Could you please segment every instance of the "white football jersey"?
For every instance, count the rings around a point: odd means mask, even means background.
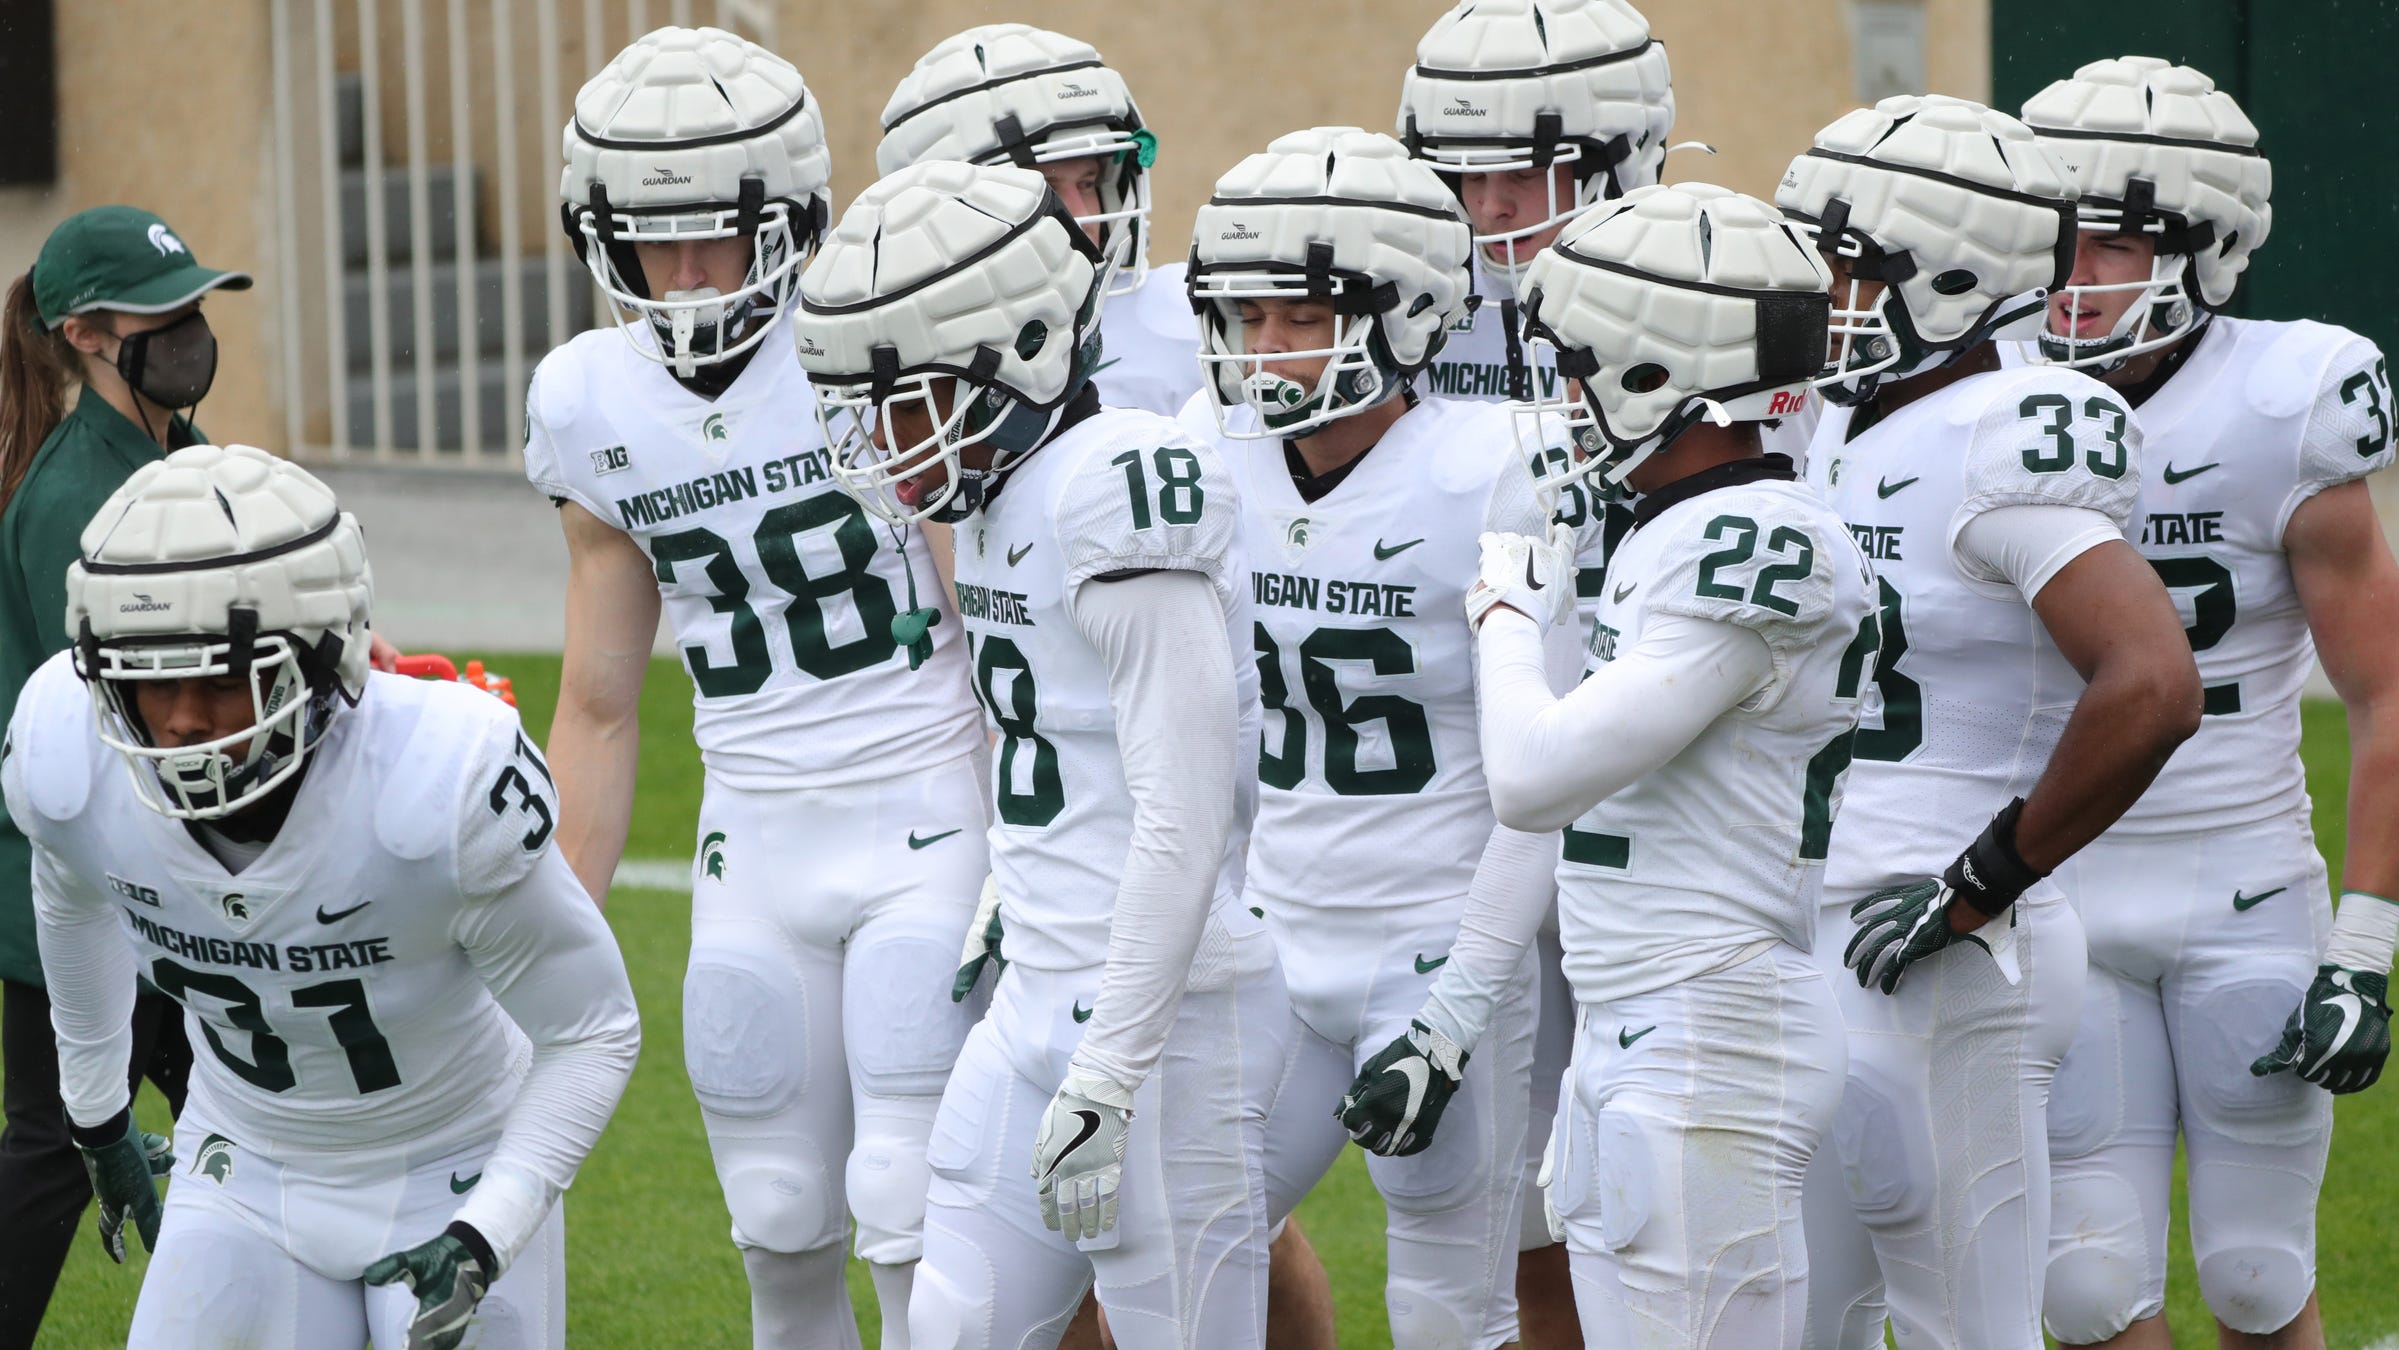
[[[1427,397],[1399,418],[1331,493],[1307,503],[1294,486],[1281,439],[1221,440],[1216,446],[1240,490],[1262,714],[1257,821],[1252,832],[1245,894],[1272,913],[1283,908],[1379,910],[1431,902],[1460,905],[1495,821],[1479,753],[1472,650],[1462,597],[1478,571],[1481,531],[1543,534],[1545,523],[1506,408]]]
[[[1755,944],[1775,939],[1811,951],[1825,863],[1879,633],[1872,572],[1841,520],[1804,483],[1763,480],[1705,491],[1673,504],[1622,540],[1609,564],[1609,591],[1600,601],[1585,670],[1592,673],[1638,643],[1654,616],[1675,615],[1737,625],[1758,633],[1773,657],[1768,687],[1715,722],[1665,766],[1596,805],[1566,829],[1558,875],[1564,967],[1581,1004],[1604,1003],[1655,990],[1748,959]]]
[[[2213,831],[2308,810],[2299,753],[2301,696],[2316,655],[2283,548],[2283,533],[2296,507],[2319,491],[2375,472],[2393,463],[2393,405],[2386,362],[2372,342],[2343,328],[2312,322],[2268,322],[2222,317],[2210,321],[2183,365],[2137,410],[2144,434],[2143,476],[2133,539],[2163,579],[2182,614],[2205,690],[2203,723],[2110,833],[2136,835]]]
[[[1512,397],[1508,360],[1508,318],[1519,313],[1511,288],[1480,261],[1479,249],[1473,265],[1473,294],[1466,313],[1451,324],[1441,348],[1417,381],[1424,392],[1462,400],[1505,401]],[[1531,392],[1546,401],[1558,397],[1553,347],[1519,345]]]
[[[289,816],[261,857],[234,875],[184,825],[143,805],[125,759],[99,742],[91,697],[62,652],[28,682],[14,715],[3,773],[11,813],[33,839],[40,904],[118,914],[142,976],[184,1006],[195,1053],[191,1112],[264,1152],[401,1147],[419,1157],[496,1135],[530,1060],[530,1042],[494,999],[477,964],[492,929],[525,921],[498,901],[549,854],[557,798],[546,767],[509,707],[468,687],[374,673],[358,706],[341,712],[310,756]]]
[[[913,672],[889,628],[912,594],[933,606],[940,584],[923,537],[908,528],[906,561],[894,544],[901,531],[870,518],[831,478],[812,391],[779,320],[745,370],[713,401],[690,392],[611,329],[589,330],[552,352],[536,369],[528,402],[525,473],[541,492],[571,501],[630,536],[653,561],[666,615],[694,684],[694,735],[711,780],[744,789],[808,788],[866,781],[971,753],[978,740],[956,624],[945,620],[932,627],[933,657]]]
[[[1829,407],[1809,453],[1809,479],[1850,529],[1878,574],[1881,646],[1826,876],[1827,894],[1843,897],[1941,872],[2010,799],[2030,792],[2085,686],[2023,597],[2004,577],[1969,574],[1953,549],[1966,524],[1982,512],[2014,504],[2062,504],[2095,510],[2124,528],[2134,511],[2141,474],[2141,429],[2119,395],[2080,372],[2042,367],[1980,373],[1907,404],[1851,437],[1854,409]]]
[[[1151,267],[1140,288],[1104,299],[1100,319],[1102,342],[1101,360],[1092,377],[1105,405],[1139,409],[1173,418],[1201,385],[1198,324],[1186,290],[1184,262]]]
[[[994,735],[991,865],[998,884],[1008,960],[1045,971],[1077,971],[1103,965],[1119,880],[1131,843],[1133,807],[1124,775],[1105,660],[1068,613],[1069,597],[1092,578],[1126,570],[1189,570],[1209,578],[1224,605],[1227,640],[1236,656],[1249,648],[1251,629],[1248,571],[1241,557],[1238,492],[1213,449],[1185,435],[1174,421],[1136,410],[1104,408],[1071,425],[1012,469],[978,512],[956,525],[956,588],[968,638],[973,685]],[[1235,831],[1222,862],[1215,907],[1235,902],[1255,795],[1246,778]],[[1236,659],[1244,743],[1257,734],[1257,683],[1254,669]]]

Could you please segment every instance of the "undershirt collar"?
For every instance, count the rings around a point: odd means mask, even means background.
[[[1639,498],[1634,507],[1634,528],[1638,529],[1675,505],[1711,491],[1762,481],[1796,481],[1797,475],[1790,457],[1780,454],[1767,454],[1719,464],[1687,476]]]

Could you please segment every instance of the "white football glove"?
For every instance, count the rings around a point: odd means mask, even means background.
[[[1002,932],[996,876],[987,874],[973,919],[966,933],[951,993],[952,1002],[962,1002],[971,994],[987,965],[993,970],[996,984],[998,972],[1004,970],[1007,962],[1001,951]]]
[[[1479,538],[1481,552],[1479,574],[1464,596],[1470,627],[1477,630],[1492,608],[1505,605],[1522,613],[1544,629],[1570,615],[1574,606],[1575,538],[1570,528],[1558,523],[1546,538],[1512,533],[1484,532]]]
[[[1554,1133],[1545,1145],[1536,1181],[1541,1193],[1545,1224],[1553,1242],[1563,1244],[1567,1239],[1565,1224],[1554,1203],[1554,1184],[1557,1170],[1556,1137]]]
[[[1132,1111],[1132,1093],[1111,1081],[1071,1070],[1046,1111],[1037,1134],[1031,1175],[1036,1179],[1043,1223],[1050,1229],[1077,1241],[1095,1238],[1112,1230],[1117,1222],[1123,1163]]]

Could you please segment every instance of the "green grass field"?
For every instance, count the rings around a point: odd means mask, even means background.
[[[616,1119],[579,1179],[569,1202],[570,1344],[579,1349],[748,1346],[747,1293],[681,1062],[680,977],[689,938],[683,897],[670,893],[619,889],[607,909],[627,958],[644,1019],[645,1053]],[[2386,1202],[2399,1203],[2399,1158],[2385,1142],[2399,1135],[2399,1087],[2342,1099],[2322,1210],[2319,1265],[2327,1328],[2335,1350],[2363,1350],[2399,1332],[2399,1251],[2392,1241]],[[678,666],[664,661],[654,667],[645,696],[641,782],[627,857],[683,858],[693,851],[701,772],[689,738],[688,686]],[[1355,1153],[1349,1154],[1301,1213],[1334,1281],[1344,1348],[1384,1348],[1381,1209]],[[123,1345],[144,1258],[137,1253],[125,1270],[110,1266],[86,1226],[63,1277],[40,1346],[56,1350],[88,1350]],[[2305,750],[2320,845],[2337,866],[2343,848],[2347,747],[2340,708],[2327,704],[2307,709]],[[2179,1348],[2213,1347],[2212,1323],[2196,1293],[2187,1250],[2176,1246],[2168,1311]],[[491,660],[494,668],[514,677],[529,727],[545,733],[556,693],[557,660],[508,656]],[[851,1286],[869,1348],[875,1344],[876,1312],[864,1271],[853,1262]],[[145,1094],[144,1125],[163,1130],[168,1123],[161,1103]]]

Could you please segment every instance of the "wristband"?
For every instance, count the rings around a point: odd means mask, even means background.
[[[458,1240],[481,1266],[487,1282],[496,1281],[499,1271],[499,1264],[489,1243],[478,1230],[466,1222],[454,1220],[445,1227],[444,1234]]]
[[[88,1127],[77,1125],[70,1119],[68,1123],[70,1137],[77,1146],[88,1151],[97,1150],[124,1139],[131,1128],[130,1104],[99,1125]]]
[[[2005,912],[2022,893],[2045,875],[2028,865],[2017,850],[2015,840],[2017,824],[2026,803],[2018,797],[2001,810],[1942,876],[1952,894],[1986,917],[1995,917]]]
[[[2351,890],[2343,892],[2323,958],[2324,964],[2377,974],[2389,972],[2395,946],[2399,946],[2399,903],[2371,893]]]

